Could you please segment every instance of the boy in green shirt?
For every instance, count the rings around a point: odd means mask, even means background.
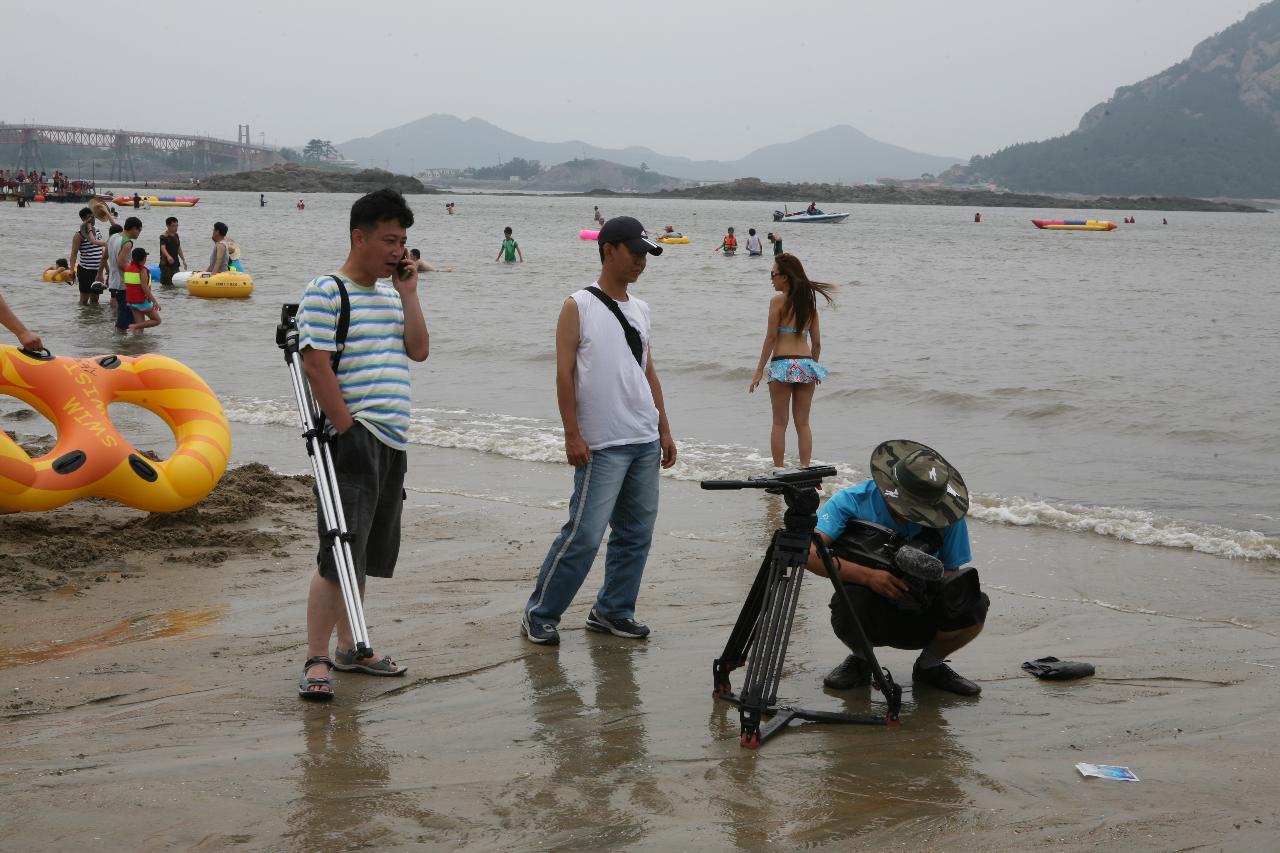
[[[523,256],[518,244],[512,237],[512,228],[508,226],[504,230],[504,238],[498,255],[495,260],[504,260],[508,263],[517,262],[517,257],[522,264]]]

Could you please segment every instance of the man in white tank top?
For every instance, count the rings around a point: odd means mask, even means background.
[[[650,307],[627,291],[645,270],[648,256],[663,252],[634,217],[617,217],[606,222],[598,234],[602,268],[596,285],[576,292],[563,304],[556,329],[557,397],[564,428],[567,461],[576,468],[568,520],[552,544],[538,574],[536,586],[523,612],[522,631],[532,643],[559,644],[558,622],[585,580],[608,525],[611,530],[606,556],[604,581],[585,624],[588,629],[635,639],[646,637],[650,628],[634,620],[636,602],[657,516],[659,470],[675,464],[677,452],[666,417],[661,388],[650,352]]]

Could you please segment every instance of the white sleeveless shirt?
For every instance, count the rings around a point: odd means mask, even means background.
[[[575,383],[579,429],[589,448],[595,450],[615,446],[658,441],[658,414],[644,369],[638,364],[627,343],[623,329],[609,308],[594,295],[584,288],[571,295],[578,308],[580,332],[576,357]],[[643,343],[643,362],[647,367],[650,335],[650,310],[648,304],[631,294],[627,301],[617,303],[623,314],[640,335]]]

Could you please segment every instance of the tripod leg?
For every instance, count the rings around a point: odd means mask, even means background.
[[[812,540],[836,591],[837,596],[847,610],[859,651],[870,667],[874,684],[885,697],[887,704],[886,722],[890,725],[896,725],[900,714],[902,688],[893,681],[891,673],[879,665],[872,646],[865,633],[844,584],[840,579],[829,550],[821,538],[815,533]]]
[[[771,543],[766,554],[722,654],[713,663],[713,698],[732,698],[733,694],[728,674],[746,662],[748,651],[763,607],[765,592],[768,587],[773,548]]]
[[[808,537],[799,538],[786,531],[777,531],[771,546],[772,557],[764,603],[745,677],[740,706],[742,725],[741,743],[748,748],[760,741],[760,719],[775,703],[803,574],[802,552],[806,558]]]
[[[318,491],[330,505],[326,513],[326,522],[332,541],[335,569],[338,577],[348,624],[351,631],[357,658],[370,657],[372,653],[360,595],[359,582],[350,545],[350,538],[345,521],[345,513],[330,450],[326,443],[320,442],[321,466],[325,473],[326,487]]]

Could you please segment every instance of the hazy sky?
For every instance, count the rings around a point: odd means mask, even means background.
[[[667,154],[726,160],[836,124],[849,124],[880,140],[930,153],[963,157],[1072,130],[1083,112],[1113,93],[1186,57],[1196,43],[1234,23],[1260,3],[1255,0],[758,0],[622,3],[615,0],[454,2],[225,0],[107,3],[59,0],[41,4],[5,4],[5,85],[0,88],[0,121],[201,133],[234,139],[238,123],[250,123],[254,140],[286,146],[319,136],[339,143],[438,112],[485,119],[513,132],[544,141],[581,140],[605,146],[645,145]],[[31,25],[27,38],[14,31],[19,20]]]

